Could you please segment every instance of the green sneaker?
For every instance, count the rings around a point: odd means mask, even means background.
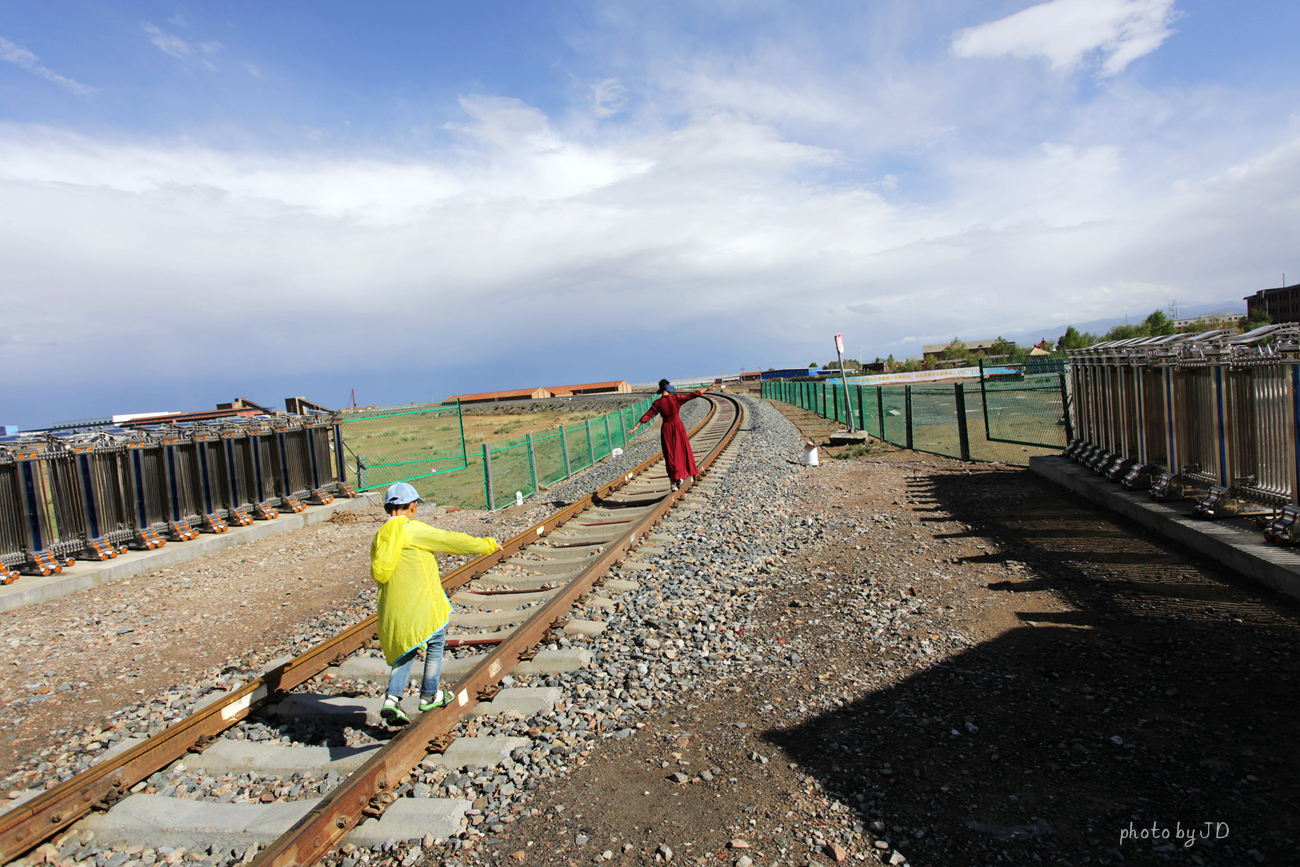
[[[449,691],[440,689],[434,696],[422,696],[419,705],[419,711],[424,712],[440,708],[450,704],[453,699],[453,694]]]
[[[389,725],[398,726],[409,724],[410,720],[397,699],[392,696],[388,696],[380,711],[380,715]]]

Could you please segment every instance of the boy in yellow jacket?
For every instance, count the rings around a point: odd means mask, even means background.
[[[451,691],[438,689],[447,626],[451,607],[441,584],[435,552],[455,554],[491,554],[500,548],[495,539],[439,530],[415,519],[418,506],[423,501],[413,486],[400,482],[387,489],[384,508],[390,517],[376,534],[371,546],[371,576],[378,585],[378,636],[391,673],[381,716],[392,725],[404,725],[410,721],[399,702],[408,685],[415,656],[423,646],[426,651],[419,707],[422,712],[447,705],[452,699]]]

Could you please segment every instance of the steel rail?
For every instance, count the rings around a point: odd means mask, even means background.
[[[182,756],[203,746],[274,698],[296,688],[363,647],[376,637],[376,614],[369,617],[243,685],[207,707],[192,714],[120,754],[81,773],[0,816],[0,863],[8,863],[63,830],[93,809],[106,809],[126,795],[130,788]],[[442,577],[442,585],[450,593],[622,487],[661,458],[658,452],[620,477],[511,538],[496,552],[473,559]],[[689,432],[692,437],[713,419],[717,407],[711,407],[709,414]]]
[[[304,867],[318,863],[365,815],[378,816],[396,797],[391,793],[405,776],[431,752],[444,751],[451,743],[450,732],[482,700],[489,700],[502,677],[551,630],[560,626],[566,613],[618,560],[694,486],[694,479],[668,495],[648,513],[635,522],[624,536],[607,544],[592,564],[547,602],[454,686],[455,702],[439,710],[423,713],[252,861],[249,867]],[[730,396],[718,396],[732,402],[736,412],[726,432],[702,462],[700,473],[705,472],[738,432],[742,416],[740,401]]]

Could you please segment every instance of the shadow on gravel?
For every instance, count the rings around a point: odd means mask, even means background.
[[[991,592],[1015,592],[1021,624],[991,641],[929,665],[892,687],[870,693],[799,726],[766,734],[824,788],[859,810],[865,824],[883,820],[886,837],[917,865],[1044,864],[1296,864],[1300,831],[1300,698],[1296,686],[1300,645],[1297,607],[1229,575],[1160,537],[1128,533],[1113,515],[1063,500],[1062,492],[1027,473],[991,472],[918,478],[912,500],[931,502],[1006,551],[1006,579],[990,582]],[[1049,612],[1032,594],[1050,589],[1078,610]],[[914,635],[899,656],[916,660],[938,660],[919,649]],[[872,641],[867,652],[889,653]],[[1114,557],[1096,559],[1099,546]]]

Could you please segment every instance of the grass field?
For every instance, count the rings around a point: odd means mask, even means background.
[[[640,414],[631,405],[605,413],[590,409],[504,413],[465,413],[459,418],[454,407],[403,408],[344,420],[343,431],[350,478],[359,478],[365,489],[378,489],[399,481],[409,481],[428,499],[465,508],[482,508],[486,501],[483,466],[483,444],[492,450],[493,492],[498,508],[514,498],[516,490],[527,496],[536,490],[525,437],[533,435],[537,485],[547,486],[607,456],[612,448],[624,445],[623,431],[636,422]],[[566,468],[560,429],[564,427],[570,459]],[[609,414],[609,435],[606,434],[605,414]],[[359,463],[363,472],[355,473]]]
[[[964,390],[968,439],[971,459],[1025,465],[1030,457],[1058,453],[1066,444],[1060,394],[1054,380],[1038,384],[997,385],[989,388],[987,394],[989,404],[987,428],[982,395],[978,383],[968,384]],[[960,457],[960,441],[955,394],[952,385],[913,386],[912,395],[913,444],[915,450],[955,457]],[[884,440],[901,447],[906,444],[907,411],[904,387],[889,386],[881,389],[879,402],[875,387],[863,388],[861,402],[856,390],[851,391],[855,426],[873,436],[881,436],[881,409],[884,417]],[[847,415],[841,407],[840,421],[847,423]]]

